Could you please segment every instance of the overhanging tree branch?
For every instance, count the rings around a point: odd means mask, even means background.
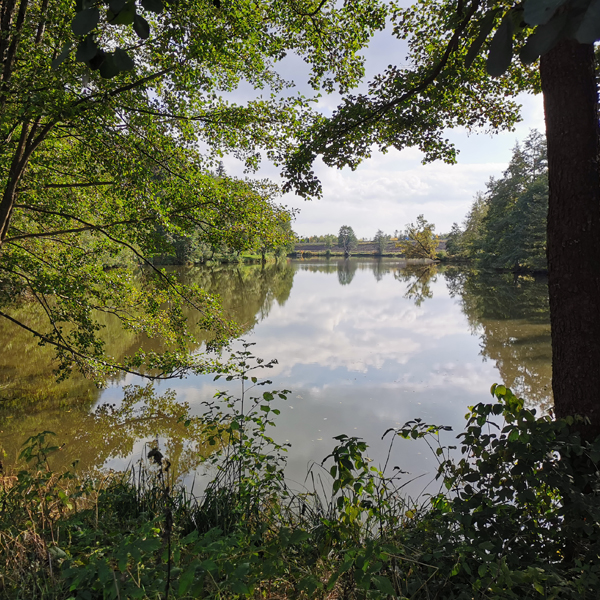
[[[151,380],[164,380],[180,378],[185,370],[184,368],[179,369],[172,373],[160,373],[156,375],[131,369],[119,363],[114,363],[100,359],[96,357],[88,355],[76,350],[73,346],[55,341],[46,335],[30,327],[24,323],[4,312],[0,310],[0,316],[4,318],[32,334],[43,343],[51,345],[58,349],[68,353],[86,363],[91,362],[97,363],[103,369],[111,369],[142,377]]]
[[[481,5],[481,0],[474,0],[468,10],[466,15],[455,30],[445,49],[444,53],[438,64],[433,67],[431,71],[419,84],[408,90],[396,98],[384,103],[365,116],[358,119],[345,127],[335,128],[338,135],[342,136],[359,127],[368,123],[380,120],[388,112],[392,109],[408,100],[428,88],[431,84],[435,82],[446,66],[453,53],[457,50],[459,39],[466,29],[471,19]]]

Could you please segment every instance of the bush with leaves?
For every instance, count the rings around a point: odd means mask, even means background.
[[[21,457],[35,463],[35,469],[22,472],[0,491],[1,556],[6,567],[1,582],[6,597],[70,598],[78,600],[132,598],[239,598],[272,597],[373,599],[596,598],[600,572],[600,440],[584,442],[577,431],[578,418],[555,420],[529,409],[503,385],[492,386],[494,402],[470,407],[464,432],[460,434],[462,458],[441,443],[440,433],[450,429],[414,420],[385,433],[394,445],[398,439],[425,440],[439,463],[440,492],[417,505],[403,498],[404,474],[396,468],[390,476],[369,461],[364,440],[343,435],[321,465],[332,483],[294,494],[285,483],[283,451],[287,450],[266,434],[279,410],[271,403],[287,391],[250,395],[251,388],[268,384],[254,376],[257,370],[274,365],[254,358],[247,343],[234,356],[235,369],[223,375],[243,385],[240,399],[222,391],[208,407],[207,430],[218,450],[209,461],[217,473],[198,500],[174,483],[169,460],[153,447],[144,468],[126,478],[112,477],[102,490],[94,481],[73,487],[69,475],[49,475],[46,457],[59,449],[45,443],[47,432],[29,440]],[[19,566],[10,554],[36,535],[44,552],[21,550]],[[316,484],[320,479],[316,464],[310,476]],[[22,583],[15,576],[19,570],[29,574]]]

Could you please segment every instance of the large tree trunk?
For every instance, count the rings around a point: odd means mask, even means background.
[[[573,41],[563,41],[542,57],[540,66],[545,112],[549,170],[548,252],[550,312],[551,319],[553,367],[553,389],[556,417],[580,414],[589,418],[591,423],[578,427],[585,438],[590,439],[600,434],[600,214],[599,133],[593,45],[581,45]]]

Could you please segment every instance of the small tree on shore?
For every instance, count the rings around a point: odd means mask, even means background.
[[[349,256],[351,251],[357,247],[358,241],[352,227],[344,225],[339,229],[338,240],[338,244],[344,251],[345,256]]]
[[[334,234],[326,234],[324,237],[324,241],[326,249],[329,250],[337,243],[338,239]]]
[[[435,225],[429,223],[425,220],[423,215],[419,215],[416,220],[416,224],[412,223],[406,225],[406,239],[399,240],[396,245],[400,249],[406,258],[432,259],[436,257],[437,240],[434,233]]]
[[[376,234],[373,240],[377,247],[376,254],[380,256],[385,252],[388,243],[390,239],[390,236],[386,234],[380,229],[379,229]]]

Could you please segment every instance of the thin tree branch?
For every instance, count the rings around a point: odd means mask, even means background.
[[[3,317],[35,336],[45,343],[53,346],[68,353],[84,362],[94,361],[106,369],[106,367],[126,373],[142,377],[151,380],[164,380],[177,378],[181,378],[181,373],[177,371],[171,374],[162,373],[158,375],[153,375],[128,368],[118,363],[111,363],[83,353],[74,349],[71,345],[58,342],[26,325],[22,322],[14,318],[0,310],[0,317]]]
[[[80,218],[71,215],[69,218],[81,223],[85,226],[97,231],[112,241],[127,248],[147,266],[151,268],[158,276],[162,280],[180,297],[190,306],[202,314],[205,314],[205,311],[180,292],[167,276],[150,261],[139,252],[134,246],[123,240],[117,238],[113,236],[99,226],[90,223]],[[41,212],[45,212],[62,216],[58,211],[48,211],[40,209]]]
[[[84,231],[97,230],[102,232],[103,230],[122,225],[130,225],[150,221],[156,219],[156,215],[147,217],[124,220],[100,225],[87,223],[81,227],[45,232],[22,234],[4,239],[7,243],[22,239],[49,237],[54,236],[72,233],[79,233]],[[58,216],[65,219],[74,220],[84,223],[81,219],[73,215],[59,211],[54,211],[33,206],[15,204],[14,208]],[[180,216],[180,214],[202,206],[207,206],[214,203],[210,201],[201,203],[197,203],[185,206],[167,213],[169,217]],[[189,219],[194,222],[206,223],[205,222],[188,215]]]
[[[97,182],[74,183],[56,184],[52,184],[52,183],[41,186],[40,185],[41,189],[52,189],[75,188],[79,188],[99,186],[113,185],[117,182],[113,181],[99,181]],[[18,188],[16,192],[26,192],[31,190],[33,188]]]
[[[440,61],[422,81],[416,86],[397,97],[383,104],[375,109],[369,114],[343,128],[337,130],[336,132],[339,137],[367,123],[380,120],[388,111],[423,91],[436,80],[445,67],[453,53],[458,47],[458,41],[468,25],[471,19],[481,4],[481,0],[474,0],[464,18],[455,30],[452,37],[447,44],[446,49]]]

